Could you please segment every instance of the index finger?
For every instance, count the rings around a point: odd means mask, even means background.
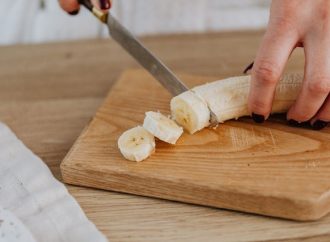
[[[64,10],[70,14],[74,15],[78,13],[80,8],[80,4],[79,4],[78,0],[59,0],[60,5],[63,9]],[[112,4],[110,0],[91,0],[91,3],[98,8],[103,11],[106,12],[106,10],[110,9]]]
[[[288,24],[282,23],[280,24],[276,24],[270,25],[263,39],[259,49],[257,55],[252,71],[250,91],[248,105],[250,111],[255,121],[260,122],[269,116],[272,108],[272,103],[277,83],[281,76],[287,61],[298,40],[298,37]]]

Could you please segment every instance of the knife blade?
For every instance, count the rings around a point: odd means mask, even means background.
[[[123,26],[110,14],[108,14],[107,24],[111,37],[114,39],[131,55],[151,74],[174,96],[176,96],[183,92],[187,91],[188,89],[184,83],[160,60],[150,51],[137,39]]]
[[[188,90],[189,90],[183,82],[160,60],[150,51],[122,25],[109,13],[103,12],[94,7],[90,0],[78,0],[79,3],[83,5],[95,15],[101,22],[105,23],[108,27],[109,32],[112,38],[120,45],[138,62],[157,80],[174,96],[176,96]],[[211,114],[210,119],[211,126],[216,126],[218,123],[216,115],[209,109]]]
[[[94,7],[90,0],[79,0],[78,2],[83,5],[89,10],[100,20],[108,26],[108,29],[111,36],[120,45],[157,80],[174,96],[176,96],[188,90],[186,86],[169,68],[150,51],[121,24],[109,13],[103,12]]]

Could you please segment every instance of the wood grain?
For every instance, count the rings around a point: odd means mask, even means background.
[[[51,169],[54,175],[60,179],[59,164],[85,126],[95,113],[108,91],[124,69],[137,66],[131,58],[114,43],[108,40],[91,40],[78,42],[24,46],[0,47],[0,120],[6,122],[28,147],[43,159]],[[330,236],[330,215],[313,222],[297,222],[186,204],[138,196],[72,186],[67,186],[70,192],[77,200],[87,215],[111,241],[133,242],[160,241],[302,241],[328,241]],[[176,71],[196,75],[221,77],[238,75],[242,70],[254,57],[262,32],[238,32],[232,33],[169,36],[143,38],[144,43],[149,47]],[[304,61],[302,50],[294,53],[288,68],[293,71],[301,71]]]
[[[318,131],[298,129],[284,125],[284,120],[271,120],[262,125],[254,124],[248,119],[227,122],[216,129],[206,129],[194,135],[184,134],[175,146],[160,142],[156,143],[156,153],[144,162],[138,163],[127,161],[121,155],[117,147],[118,137],[126,130],[143,123],[144,113],[151,110],[169,114],[170,95],[144,70],[126,71],[109,94],[89,125],[83,132],[61,165],[62,176],[65,182],[72,184],[130,193],[216,207],[299,220],[313,220],[318,219],[330,211],[330,157],[329,130]],[[189,87],[210,81],[213,78],[189,77],[182,77]]]

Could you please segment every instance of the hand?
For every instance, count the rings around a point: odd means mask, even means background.
[[[326,126],[330,119],[330,99],[329,95],[330,87],[330,1],[326,0],[273,0],[271,7],[269,24],[259,49],[257,55],[252,71],[252,77],[249,101],[249,108],[255,121],[262,122],[270,115],[276,85],[280,78],[289,57],[294,48],[299,46],[304,47],[305,55],[305,66],[303,86],[298,97],[293,105],[287,113],[287,119],[296,124],[308,121],[316,129],[320,129]]]
[[[67,12],[72,15],[75,15],[79,13],[80,6],[79,5],[78,0],[59,0],[60,6]],[[95,0],[91,0],[92,3],[100,9],[103,10],[108,10],[111,6],[111,1],[109,0],[98,0],[100,1]]]

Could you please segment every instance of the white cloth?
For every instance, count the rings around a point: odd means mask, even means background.
[[[0,207],[0,242],[36,242],[29,230],[26,227],[13,213]]]
[[[268,22],[270,0],[177,0],[173,1],[159,0],[113,0],[113,6],[110,12],[124,25],[136,35],[167,34],[173,33],[217,31],[231,30],[254,29],[264,28]],[[29,43],[35,43],[49,41],[67,40],[87,38],[108,38],[108,31],[98,20],[83,8],[78,16],[70,16],[60,9],[59,5],[57,0],[0,0],[0,44]]]
[[[50,171],[43,161],[30,151],[13,133],[8,127],[0,122],[0,206],[10,211],[18,217],[38,242],[105,242],[107,240],[87,218],[78,204],[68,192],[64,185],[55,179]]]

